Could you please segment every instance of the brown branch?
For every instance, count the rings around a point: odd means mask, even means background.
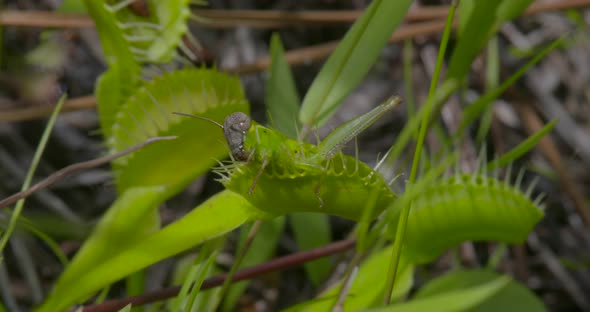
[[[323,59],[336,49],[340,41],[333,41],[308,47],[291,50],[285,53],[285,57],[290,65],[300,65],[312,61]],[[422,35],[430,35],[437,34],[444,28],[445,20],[439,20],[413,24],[400,27],[393,33],[388,42],[389,44]],[[222,68],[222,70],[232,73],[241,74],[256,73],[264,70],[270,65],[271,61],[270,57],[266,56],[260,58],[253,63],[229,68]]]
[[[307,26],[317,24],[352,23],[362,14],[362,10],[314,11],[302,11],[298,12],[266,10],[217,10],[195,9],[193,14],[203,17],[203,21],[197,21],[205,26],[216,28],[231,28],[238,25],[262,28],[273,28],[297,25]],[[0,12],[0,25],[27,27],[80,28],[94,27],[94,23],[88,15],[80,14],[69,14],[45,11],[23,11],[5,10]],[[524,15],[530,15],[545,12],[579,8],[590,6],[590,0],[562,0],[551,2],[535,2],[525,11]],[[408,11],[406,22],[412,22],[444,18],[448,12],[449,6],[426,6]]]
[[[299,65],[310,61],[319,60],[329,55],[337,46],[339,42],[339,40],[318,45],[291,50],[285,53],[287,60],[290,65]],[[431,35],[438,34],[444,27],[444,21],[427,21],[429,22],[416,23],[400,27],[394,33],[388,43],[393,43],[423,35]],[[53,105],[41,108],[29,108],[16,110],[0,111],[0,121],[20,121],[46,117],[52,113]],[[567,0],[563,1],[546,3],[535,3],[524,13],[529,15],[538,13],[586,6],[590,5],[590,0]],[[253,63],[234,67],[221,68],[229,73],[243,74],[256,73],[265,70],[269,66],[271,61],[269,57],[261,57]],[[92,96],[86,96],[69,100],[64,103],[63,112],[94,108],[96,105],[96,99]],[[429,13],[432,18],[436,16],[433,12],[434,10]],[[420,16],[414,12],[416,20]],[[2,19],[0,14],[0,24],[2,24]],[[422,8],[416,11],[425,10]],[[235,12],[233,11],[223,11],[226,12]],[[411,11],[408,16],[412,15]]]
[[[288,62],[292,65],[300,65],[310,61],[319,60],[328,56],[338,45],[340,41],[331,41],[323,44],[291,50],[285,53]],[[432,35],[437,34],[444,28],[444,21],[431,21],[404,26],[400,27],[390,38],[389,43],[399,42],[400,41],[422,35]],[[41,108],[29,108],[14,110],[0,111],[0,121],[20,121],[49,116],[52,112],[53,106],[48,106]],[[238,74],[245,74],[256,73],[265,70],[270,64],[270,58],[265,56],[258,59],[254,63],[233,67],[221,68],[226,72]],[[81,109],[88,109],[96,106],[96,99],[92,96],[85,96],[66,101],[61,112],[73,111]]]
[[[42,118],[50,116],[56,106],[52,105],[51,106],[33,107],[29,107],[21,109],[8,110],[0,111],[0,122],[14,122]],[[96,105],[96,101],[94,96],[84,96],[80,97],[74,98],[65,101],[60,112],[60,113],[72,111],[77,111],[83,109],[93,109]]]
[[[219,10],[197,9],[192,12],[203,19],[194,20],[203,26],[211,28],[230,28],[241,26],[264,29],[275,28],[282,28],[292,26],[319,26],[345,24],[350,24],[356,21],[362,14],[363,10],[314,11],[289,11],[267,10]],[[409,11],[405,18],[405,22],[418,22],[435,19],[444,19],[448,11],[448,6],[428,6]]]
[[[245,269],[237,272],[232,280],[234,282],[250,279],[273,271],[283,270],[310,261],[347,250],[351,248],[355,245],[356,241],[351,239],[339,241],[314,249],[274,259],[262,264]],[[177,286],[146,293],[136,296],[120,299],[106,301],[102,303],[93,305],[85,306],[82,311],[85,312],[99,312],[116,311],[131,303],[134,307],[175,297],[181,288]],[[226,274],[222,274],[205,280],[202,285],[201,290],[209,289],[218,286],[222,285],[226,278]]]
[[[550,136],[546,136],[538,142],[538,147],[554,169],[558,176],[564,191],[569,195],[573,202],[579,216],[586,227],[590,227],[590,208],[587,203],[583,192],[578,187],[568,173],[560,154],[559,149],[556,144]],[[516,106],[522,120],[527,133],[532,135],[540,130],[544,125],[532,107],[532,104],[526,99],[521,99]]]
[[[204,26],[218,28],[229,28],[239,26],[246,26],[256,28],[279,28],[297,25],[306,26],[314,25],[347,24],[352,23],[362,15],[363,10],[314,11],[288,11],[266,10],[218,10],[196,9],[192,12],[198,16],[204,18],[203,21],[198,21]],[[537,2],[532,4],[524,13],[524,15],[531,15],[539,13],[585,7],[590,5],[590,0],[561,0],[563,1],[545,2]],[[425,6],[410,10],[405,18],[405,22],[417,22],[435,19],[443,19],[447,16],[450,6]]]
[[[29,27],[54,28],[88,28],[95,27],[94,21],[86,14],[82,14],[62,13],[50,11],[22,11],[4,10],[0,12],[0,25],[12,26]]]
[[[24,191],[11,195],[0,202],[0,208],[8,206],[23,198],[25,198],[40,190],[45,188],[69,176],[78,172],[99,166],[112,161],[117,158],[121,157],[134,152],[146,146],[159,141],[176,139],[176,136],[169,136],[165,137],[154,137],[129,148],[114,154],[101,157],[91,160],[74,164],[63,168],[52,174],[45,179]]]

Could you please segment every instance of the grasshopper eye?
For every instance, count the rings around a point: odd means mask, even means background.
[[[248,115],[244,113],[240,112],[236,112],[226,117],[224,121],[224,125],[223,129],[225,138],[228,144],[232,154],[236,159],[244,161],[248,158],[248,156],[244,148],[244,144],[245,136],[251,125],[251,121]]]

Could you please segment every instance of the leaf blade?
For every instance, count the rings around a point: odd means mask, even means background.
[[[507,286],[503,288],[495,294],[480,303],[469,311],[476,311],[480,312],[487,311],[547,311],[543,303],[526,287],[514,280],[510,280]],[[417,292],[415,299],[427,298],[433,296],[456,290],[462,290],[488,283],[501,276],[495,272],[479,269],[471,270],[459,270],[445,274],[430,281]]]
[[[297,245],[301,251],[319,247],[328,244],[331,240],[330,225],[328,216],[315,213],[295,213],[290,216],[290,221]],[[304,267],[308,276],[316,287],[319,286],[331,270],[331,262],[329,258],[324,258],[305,263]]]
[[[300,122],[307,127],[320,126],[327,121],[340,105],[345,96],[349,94],[363,78],[377,58],[381,50],[385,45],[394,29],[401,23],[412,1],[405,0],[391,1],[383,1],[375,0],[369,6],[348,32],[332,55],[328,59],[315,79],[305,97],[299,115]]]
[[[63,310],[78,302],[107,285],[145,267],[213,238],[217,237],[230,231],[245,223],[260,219],[265,219],[270,217],[249,204],[244,198],[230,191],[223,191],[214,196],[190,212],[182,218],[120,252],[111,256],[85,272],[71,284],[72,278],[60,279],[52,293],[38,310],[38,312],[45,312]]]
[[[271,64],[269,70],[269,75],[266,87],[265,100],[269,119],[273,127],[289,137],[293,139],[297,137],[297,115],[299,111],[300,101],[292,73],[284,54],[284,50],[281,42],[280,37],[277,33],[272,33],[270,49],[271,57]]]

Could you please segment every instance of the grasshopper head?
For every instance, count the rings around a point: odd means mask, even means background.
[[[229,115],[225,118],[224,123],[223,130],[225,138],[228,144],[232,154],[237,160],[245,161],[248,157],[248,155],[244,148],[244,142],[246,134],[250,128],[251,122],[249,116],[242,112],[237,112]]]

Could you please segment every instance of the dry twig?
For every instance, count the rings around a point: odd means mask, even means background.
[[[8,206],[23,198],[27,197],[34,193],[51,185],[65,178],[66,177],[81,171],[96,167],[114,160],[118,158],[134,152],[146,146],[159,141],[176,139],[176,136],[169,136],[165,137],[154,137],[129,148],[114,154],[101,157],[87,161],[78,163],[65,167],[49,176],[45,179],[26,190],[12,195],[0,201],[0,208]]]

